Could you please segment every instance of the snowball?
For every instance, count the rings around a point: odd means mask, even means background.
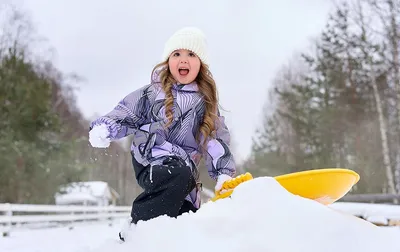
[[[89,141],[93,147],[102,148],[107,148],[110,144],[111,141],[108,137],[109,133],[107,126],[108,125],[102,124],[101,125],[97,125],[93,127],[91,131],[89,133]]]

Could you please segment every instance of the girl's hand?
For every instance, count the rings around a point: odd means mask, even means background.
[[[231,176],[224,174],[222,174],[218,176],[217,183],[215,187],[215,192],[223,193],[227,191],[225,190],[224,190],[220,192],[219,192],[222,188],[222,184],[223,186],[224,182],[232,179],[232,177],[229,177]]]
[[[107,125],[103,123],[104,124],[95,125],[89,133],[89,141],[93,147],[102,148],[107,148],[110,144],[111,141],[109,137],[110,135],[110,133]]]

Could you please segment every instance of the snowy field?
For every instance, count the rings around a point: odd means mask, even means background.
[[[120,220],[110,227],[107,222],[101,223],[76,225],[72,231],[67,227],[29,230],[16,230],[12,232],[10,237],[0,237],[0,252],[67,252],[80,252],[84,251],[93,252],[157,252],[161,251],[182,252],[218,251],[287,252],[298,251],[317,252],[374,252],[400,252],[400,229],[378,227],[370,223],[335,209],[329,208],[316,202],[295,196],[286,192],[273,178],[258,178],[238,186],[231,198],[205,204],[196,214],[186,214],[176,219],[171,219],[163,216],[147,222],[140,223],[132,232],[132,237],[125,243],[119,243],[117,236]]]
[[[29,229],[16,230],[11,233],[10,237],[0,237],[0,252],[77,252],[90,251],[99,246],[102,242],[116,240],[119,228],[119,222],[113,222],[114,225],[110,227],[108,222],[100,222],[102,223],[73,224],[74,228],[70,231],[68,227],[70,226],[28,230]]]

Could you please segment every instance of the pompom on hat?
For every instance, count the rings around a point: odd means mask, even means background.
[[[207,50],[207,41],[205,36],[203,32],[199,29],[195,27],[185,27],[175,32],[170,38],[169,38],[165,44],[164,50],[162,55],[162,59],[166,61],[169,57],[172,52],[179,49],[184,49],[189,50],[196,54],[200,59],[204,63],[208,65],[209,63],[208,55]]]

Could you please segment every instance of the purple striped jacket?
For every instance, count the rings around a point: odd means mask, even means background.
[[[167,121],[164,107],[165,94],[162,89],[157,70],[154,73],[151,83],[129,94],[121,100],[113,110],[92,122],[91,127],[100,124],[107,124],[111,140],[119,139],[134,134],[131,150],[132,154],[138,162],[145,166],[149,165],[160,164],[164,158],[170,155],[175,155],[181,157],[193,171],[197,171],[197,166],[203,156],[210,177],[215,180],[221,174],[226,174],[233,177],[236,171],[234,158],[229,148],[230,140],[230,133],[224,121],[224,117],[219,114],[216,133],[216,137],[208,141],[206,153],[201,153],[195,138],[195,134],[199,129],[205,109],[205,104],[195,82],[185,85],[177,83],[173,85],[172,91],[174,98],[174,120],[167,130],[163,128]],[[197,187],[185,198],[193,203],[198,209],[200,205],[200,194]]]

